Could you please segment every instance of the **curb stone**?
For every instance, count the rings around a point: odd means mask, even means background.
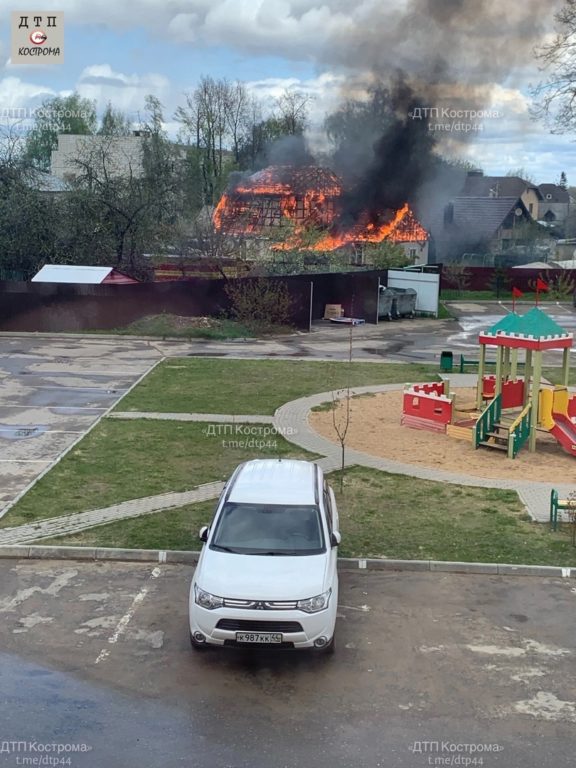
[[[576,579],[576,567],[549,566],[448,561],[363,558],[338,558],[338,567],[340,571],[358,570],[385,571],[439,572],[483,575],[514,576],[544,576]],[[0,547],[0,559],[52,559],[121,562],[151,562],[165,564],[178,564],[195,565],[199,559],[200,551],[127,549],[62,546],[42,546],[14,545]]]

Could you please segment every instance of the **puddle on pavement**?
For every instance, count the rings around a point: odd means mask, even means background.
[[[40,436],[48,430],[47,426],[33,425],[8,425],[0,424],[0,439],[11,440],[19,440],[32,438]]]

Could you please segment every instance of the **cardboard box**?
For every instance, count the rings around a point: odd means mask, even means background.
[[[325,306],[324,319],[328,319],[339,318],[343,316],[344,312],[343,308],[341,304],[326,304]]]

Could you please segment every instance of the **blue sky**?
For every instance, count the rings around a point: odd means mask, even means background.
[[[100,112],[108,101],[134,118],[143,108],[145,94],[154,93],[163,102],[169,130],[174,132],[173,112],[202,75],[242,80],[272,108],[274,99],[285,87],[298,88],[314,97],[311,117],[317,142],[323,116],[344,97],[359,94],[374,72],[385,76],[399,66],[412,78],[422,82],[441,49],[446,48],[446,78],[461,89],[472,86],[482,93],[482,104],[500,115],[483,121],[482,130],[473,131],[466,142],[454,142],[454,136],[444,137],[444,153],[470,160],[494,175],[521,168],[537,182],[556,181],[563,170],[576,186],[576,145],[569,136],[556,136],[529,117],[530,85],[541,79],[531,49],[552,34],[552,13],[562,0],[534,3],[529,0],[509,10],[490,3],[492,16],[480,18],[423,18],[414,13],[425,6],[424,0],[318,0],[95,0],[89,7],[78,0],[44,0],[42,8],[65,12],[65,61],[64,65],[15,66],[10,63],[10,11],[27,12],[22,1],[4,0],[0,24],[0,110],[37,105],[43,97],[75,90],[95,101]],[[440,0],[433,0],[425,7],[440,6]],[[480,1],[462,7],[481,7]]]

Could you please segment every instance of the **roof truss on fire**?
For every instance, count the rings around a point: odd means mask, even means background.
[[[313,250],[332,250],[343,245],[354,243],[373,243],[388,239],[395,242],[424,243],[430,237],[406,204],[398,210],[380,211],[376,221],[362,213],[353,224],[344,224],[340,221],[343,186],[337,175],[329,169],[313,166],[295,167],[283,166],[271,166],[241,180],[222,197],[215,211],[214,220],[216,227],[233,236],[238,235],[265,236],[271,227],[276,227],[288,222],[296,226],[296,231],[315,226],[328,232],[318,243],[307,247]],[[290,238],[290,247],[307,249],[297,235]]]

